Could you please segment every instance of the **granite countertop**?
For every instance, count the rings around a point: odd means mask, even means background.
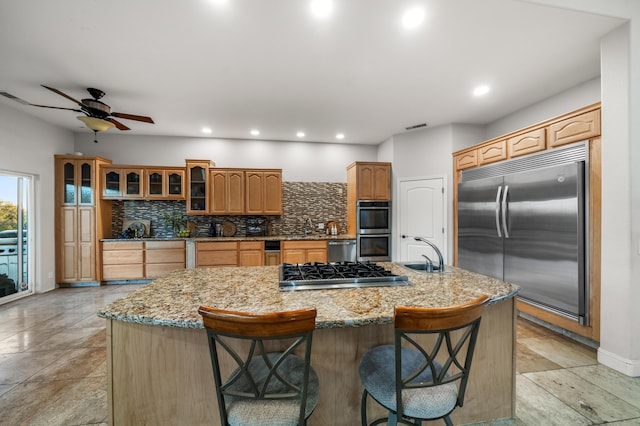
[[[222,237],[200,237],[178,238],[169,237],[165,238],[147,237],[134,239],[114,238],[109,238],[101,239],[102,242],[125,242],[130,241],[134,242],[147,241],[196,241],[251,241],[278,240],[282,241],[287,240],[332,240],[355,239],[355,235],[350,235],[346,234],[336,235],[314,234],[309,236],[299,235],[282,235],[270,236],[250,237],[244,236]]]
[[[296,291],[279,291],[279,266],[206,268],[178,270],[158,279],[135,292],[99,310],[97,316],[115,320],[150,325],[170,326],[184,328],[204,328],[197,310],[201,304],[231,310],[259,313],[300,309],[311,307],[317,307],[316,328],[327,328],[356,327],[372,324],[392,324],[393,308],[398,305],[425,307],[450,306],[470,301],[484,294],[489,295],[493,304],[516,295],[520,287],[502,281],[453,267],[443,274],[420,274],[394,263],[378,263],[398,275],[406,275],[414,285],[408,286]]]

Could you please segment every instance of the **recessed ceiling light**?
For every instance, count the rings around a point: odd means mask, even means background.
[[[485,85],[483,85],[474,89],[473,94],[476,96],[480,96],[484,95],[488,93],[490,89],[489,86]]]
[[[207,127],[203,127],[201,131],[206,134],[210,134],[212,133],[212,129]]]
[[[313,14],[318,17],[325,17],[329,15],[333,9],[333,5],[332,0],[313,0],[311,3],[311,9]]]
[[[344,139],[345,135],[342,133],[338,133],[337,135],[336,133],[336,138],[340,140],[343,139]]]
[[[300,138],[305,137],[305,133],[301,131],[300,131],[296,133],[296,136]]]
[[[405,28],[410,29],[415,28],[421,24],[424,19],[424,9],[417,7],[409,10],[403,15],[402,24]]]
[[[250,131],[251,135],[258,136],[260,133],[260,131],[256,129],[254,129]]]

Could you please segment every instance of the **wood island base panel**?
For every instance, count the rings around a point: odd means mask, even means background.
[[[415,273],[393,263],[380,263],[395,274],[407,275],[413,286],[279,292],[278,287],[278,266],[192,269],[175,271],[100,310],[98,315],[107,319],[108,383],[109,425],[165,424],[216,425],[219,421],[207,337],[196,308],[201,305],[259,313],[316,307],[318,312],[313,340],[311,362],[320,379],[320,398],[317,408],[308,421],[309,425],[354,425],[360,423],[360,400],[362,388],[358,374],[359,359],[372,347],[393,342],[393,307],[399,305],[433,307],[454,305],[472,300],[484,293],[492,299],[483,316],[464,406],[453,412],[453,423],[472,423],[515,417],[515,297],[518,286],[452,267],[448,273],[427,275]],[[381,414],[370,404],[370,415]]]

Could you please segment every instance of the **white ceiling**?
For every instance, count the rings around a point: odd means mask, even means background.
[[[131,128],[128,134],[283,140],[299,140],[294,133],[303,129],[309,142],[336,142],[335,133],[344,132],[344,143],[376,144],[410,126],[426,122],[433,126],[449,123],[486,123],[599,75],[599,39],[623,22],[617,19],[564,10],[513,0],[335,0],[332,15],[320,20],[310,13],[310,0],[230,0],[221,5],[212,0],[0,0],[0,90],[32,103],[74,108],[74,103],[39,86],[44,83],[79,99],[89,97],[85,87],[96,87],[107,92],[102,100],[118,112],[151,116],[156,124],[120,120]],[[0,102],[76,132],[88,131],[75,117],[78,113],[26,106],[0,96]],[[427,14],[421,26],[409,32],[400,25],[403,11],[420,4]],[[479,84],[489,84],[491,92],[480,99],[470,93]],[[214,130],[210,136],[200,132],[204,125]],[[251,128],[260,128],[261,136],[250,136]]]

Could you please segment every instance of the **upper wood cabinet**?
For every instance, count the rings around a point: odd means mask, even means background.
[[[187,214],[198,215],[205,215],[209,213],[209,168],[214,166],[213,162],[206,160],[186,160],[187,186]]]
[[[244,214],[245,175],[242,170],[234,169],[210,169],[210,214],[219,215],[223,215]]]
[[[477,154],[478,158],[477,165],[481,165],[488,164],[494,162],[503,160],[507,158],[507,144],[505,140],[501,140],[488,145],[482,147],[477,150]]]
[[[541,128],[511,137],[507,141],[508,145],[509,157],[512,158],[545,150],[546,148],[546,133],[545,128]]]
[[[581,114],[577,116],[568,118],[553,124],[549,126],[549,146],[554,147],[591,138],[598,136],[601,132],[601,113],[599,109]]]
[[[102,180],[103,184],[102,195],[102,199],[137,199],[141,198],[145,195],[144,188],[144,183],[143,168],[137,167],[110,166],[102,168]]]
[[[601,132],[601,117],[600,104],[597,103],[534,125],[453,153],[455,184],[460,177],[459,173],[463,170],[542,151],[571,143],[598,137]]]
[[[282,215],[282,172],[279,170],[245,170],[245,214],[268,215]]]
[[[347,173],[348,187],[355,191],[355,200],[383,200],[387,201],[391,199],[391,164],[379,162],[354,162],[347,167]]]
[[[145,191],[144,198],[149,199],[185,199],[184,189],[185,171],[181,168],[144,168],[144,185]]]

